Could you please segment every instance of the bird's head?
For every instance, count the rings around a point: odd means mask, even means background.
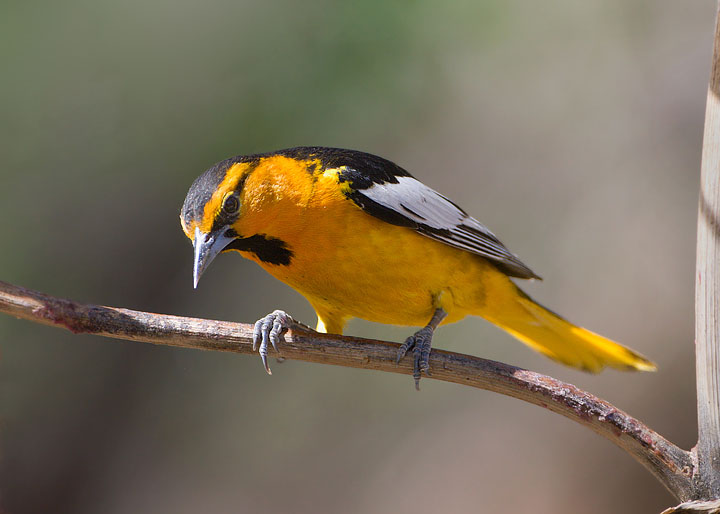
[[[288,266],[294,257],[292,239],[303,238],[301,225],[298,221],[297,208],[307,203],[314,186],[313,174],[327,164],[337,164],[327,158],[346,151],[317,147],[297,147],[267,153],[234,157],[218,163],[206,171],[194,181],[189,190],[180,214],[182,228],[194,247],[194,284],[196,288],[201,275],[220,252],[235,251],[265,267]]]
[[[243,213],[242,198],[244,181],[249,168],[249,163],[234,159],[221,162],[209,169],[194,181],[189,190],[180,213],[181,225],[187,237],[192,240],[194,248],[193,282],[196,288],[201,276],[208,266],[217,255],[228,248],[239,236],[234,226]]]

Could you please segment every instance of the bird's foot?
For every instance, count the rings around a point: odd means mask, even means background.
[[[397,364],[401,361],[408,351],[412,350],[414,359],[413,374],[416,390],[419,390],[419,382],[423,371],[427,376],[431,376],[429,361],[432,340],[434,328],[430,326],[426,326],[418,331],[407,339],[400,347],[397,353]]]
[[[254,326],[253,337],[253,352],[257,349],[259,344],[259,352],[264,368],[268,374],[272,374],[267,361],[268,345],[268,341],[276,352],[279,353],[278,346],[279,341],[288,329],[299,328],[306,330],[311,330],[310,328],[296,321],[288,314],[284,311],[280,310],[276,310],[257,321]],[[278,361],[282,362],[283,358],[278,356]]]

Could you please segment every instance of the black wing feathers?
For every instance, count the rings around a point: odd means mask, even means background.
[[[508,250],[495,236],[486,229],[481,231],[467,225],[462,224],[448,230],[440,230],[421,225],[416,229],[419,233],[453,246],[482,256],[490,260],[500,269],[507,274],[513,277],[531,279],[529,278],[541,279],[515,255]],[[476,222],[473,217],[468,219]]]
[[[297,147],[284,150],[276,153],[295,159],[319,159],[322,163],[324,168],[329,169],[343,167],[348,168],[341,178],[342,181],[349,181],[358,189],[364,189],[370,187],[375,183],[397,183],[397,177],[410,176],[408,172],[399,166],[381,157],[359,151],[335,148],[317,147]]]
[[[423,235],[457,248],[476,254],[489,260],[505,273],[518,278],[540,278],[515,255],[508,250],[493,233],[451,201],[414,178],[405,170],[387,160],[366,153],[344,150],[310,148],[313,157],[320,157],[326,169],[341,168],[338,178],[340,182],[349,182],[353,189],[346,194],[351,200],[368,213],[388,223],[411,228]],[[301,149],[291,149],[295,154]]]

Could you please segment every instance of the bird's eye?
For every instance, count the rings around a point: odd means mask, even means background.
[[[236,195],[230,195],[225,198],[223,204],[222,209],[225,214],[229,215],[233,215],[237,213],[239,209],[240,205],[239,200]]]

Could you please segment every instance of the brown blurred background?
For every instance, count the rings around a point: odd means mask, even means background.
[[[278,307],[314,325],[314,314],[302,297],[235,254],[219,257],[194,292],[191,283],[191,247],[179,228],[178,212],[191,181],[213,163],[230,156],[298,145],[348,146],[390,158],[479,218],[546,280],[524,288],[538,300],[580,324],[630,345],[659,362],[659,373],[586,375],[550,362],[478,318],[440,329],[434,345],[528,367],[571,382],[615,403],[686,449],[696,438],[693,339],[693,285],[699,161],[715,2],[612,0],[527,2],[515,0],[417,1],[108,1],[0,2],[0,175],[0,279],[83,301],[161,312],[250,322]],[[272,378],[264,374],[259,358],[168,348],[83,336],[0,316],[0,504],[6,513],[444,512],[653,513],[676,502],[642,467],[610,443],[559,416],[512,399],[426,379],[419,395],[408,377],[293,362],[275,366]],[[349,333],[400,341],[412,330],[353,321]]]

